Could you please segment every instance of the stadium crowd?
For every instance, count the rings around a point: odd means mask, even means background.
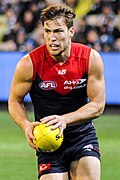
[[[111,51],[116,52],[120,52],[120,0],[57,0],[52,0],[52,2],[49,0],[33,0],[35,1],[29,0],[1,0],[0,3],[0,51],[16,51],[16,50],[24,52],[26,51],[30,51],[34,48],[40,45],[44,44],[43,32],[43,28],[40,20],[39,22],[40,15],[40,11],[44,8],[50,5],[54,4],[65,3],[71,6],[76,10],[81,1],[85,3],[91,2],[91,7],[90,5],[88,10],[81,15],[81,14],[77,16],[75,23],[76,33],[72,41],[85,44],[95,49],[99,52],[103,51],[104,52],[109,52]],[[81,7],[80,5],[79,12],[84,9],[82,5]],[[86,5],[84,3],[84,8]]]

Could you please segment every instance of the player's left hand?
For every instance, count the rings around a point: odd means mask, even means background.
[[[53,131],[54,129],[59,128],[60,129],[60,133],[59,136],[62,136],[63,132],[63,131],[66,127],[66,122],[65,117],[57,115],[52,115],[45,117],[39,120],[43,123],[46,123],[46,127],[47,126],[53,125],[52,126]]]

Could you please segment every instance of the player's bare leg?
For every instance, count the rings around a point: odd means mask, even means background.
[[[90,156],[87,156],[82,158],[78,161],[75,161],[71,163],[70,173],[71,175],[71,179],[74,180],[100,180],[100,160],[98,158]]]
[[[69,180],[67,171],[66,173],[54,173],[43,175],[41,176],[39,180]]]

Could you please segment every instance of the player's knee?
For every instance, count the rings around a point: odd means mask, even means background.
[[[72,180],[100,180],[100,162],[97,158],[91,157],[85,157],[83,158],[79,161],[75,161],[71,163],[70,173],[71,177]],[[90,160],[92,161],[89,161]]]

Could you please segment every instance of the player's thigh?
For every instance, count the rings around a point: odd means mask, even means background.
[[[72,178],[72,180],[100,180],[100,160],[98,158],[90,156],[84,156],[86,157],[82,157],[79,161],[75,161],[71,163],[70,169],[70,173]]]
[[[69,180],[68,173],[66,172],[64,173],[54,173],[42,175],[39,180]]]

